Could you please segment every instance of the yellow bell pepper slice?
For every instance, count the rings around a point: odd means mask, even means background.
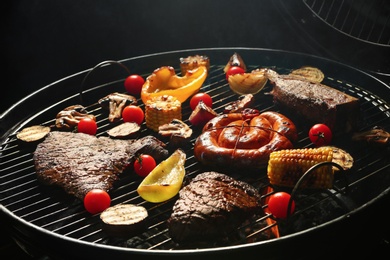
[[[157,69],[149,76],[147,78],[141,90],[141,98],[144,104],[149,100],[156,96],[168,95],[176,97],[182,104],[185,101],[194,94],[199,91],[207,76],[207,68],[204,66],[200,66],[196,69],[187,71],[184,76],[180,76],[176,75],[174,68],[169,66],[164,66]]]

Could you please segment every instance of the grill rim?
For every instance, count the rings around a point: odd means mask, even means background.
[[[167,250],[155,249],[151,250],[145,249],[127,248],[123,247],[89,242],[58,234],[35,225],[25,220],[14,214],[0,204],[0,212],[5,213],[7,217],[15,221],[19,225],[32,231],[35,235],[46,236],[75,245],[94,250],[99,249],[99,252],[94,251],[94,253],[99,253],[101,249],[103,253],[108,253],[113,250],[122,254],[129,254],[127,253],[153,256],[167,256],[171,257],[172,255],[181,256],[197,256],[211,253],[214,254],[220,252],[227,254],[245,249],[247,250],[254,249],[269,249],[268,246],[276,241],[280,243],[287,243],[294,239],[299,238],[305,235],[310,235],[314,231],[318,232],[325,231],[328,226],[345,221],[353,217],[362,210],[371,207],[377,200],[381,200],[390,194],[390,186],[375,198],[366,203],[360,207],[352,210],[347,214],[338,217],[332,220],[314,227],[309,228],[295,233],[279,237],[247,244],[226,246],[215,248],[189,249]],[[78,255],[83,258],[90,256],[88,250],[84,251],[88,252],[85,256],[81,255],[85,252],[78,252]]]
[[[390,39],[387,39],[387,42],[381,41],[382,35],[386,28],[388,28],[389,14],[387,17],[381,16],[379,17],[387,20],[385,25],[382,25],[376,21],[376,20],[372,22],[371,26],[365,24],[369,19],[369,14],[373,14],[372,13],[373,4],[377,8],[383,7],[386,2],[377,3],[379,2],[372,2],[368,14],[363,14],[362,7],[361,5],[358,10],[354,10],[356,16],[353,23],[352,27],[349,32],[343,28],[347,20],[350,13],[351,9],[358,9],[353,3],[346,3],[343,1],[339,3],[335,3],[332,1],[326,16],[321,15],[322,9],[324,7],[325,1],[320,1],[317,4],[317,0],[310,1],[308,0],[304,0],[303,2],[316,16],[330,27],[354,39],[374,45],[386,47],[390,47]],[[360,15],[364,21],[363,25],[358,35],[352,34],[352,30],[356,21],[360,19]],[[380,26],[384,26],[383,27],[380,34],[375,36],[379,37],[376,41],[372,40],[374,37],[370,34]],[[337,10],[337,14],[333,22],[328,18],[329,12],[332,9]],[[368,36],[365,38],[361,36],[363,27],[371,27]],[[337,20],[341,20],[342,25],[337,27],[335,24]],[[340,11],[345,8],[349,9],[347,13]],[[341,17],[346,15],[343,21]],[[362,5],[361,2],[356,4]],[[320,6],[321,7],[313,8],[316,6]]]
[[[175,250],[171,251],[155,249],[153,250],[127,248],[88,242],[73,238],[58,234],[35,225],[21,218],[14,214],[2,205],[0,205],[1,212],[14,221],[17,227],[21,224],[29,229],[34,233],[36,232],[49,237],[53,235],[58,239],[64,239],[66,242],[79,244],[93,248],[99,248],[103,250],[112,250],[121,251],[125,253],[137,253],[156,255],[163,255],[168,254],[170,257],[174,252],[181,256],[189,254],[191,255],[198,254],[209,253],[219,251],[224,251],[225,253],[234,250],[239,250],[243,248],[258,248],[271,243],[277,239],[271,239],[248,244],[213,248]],[[145,57],[151,57],[161,55],[179,54],[195,52],[225,51],[230,54],[234,51],[239,52],[243,50],[256,51],[268,51],[282,53],[288,53],[296,55],[302,55],[338,64],[354,70],[377,81],[381,84],[383,84],[386,90],[390,90],[390,87],[371,75],[365,72],[344,64],[312,55],[305,54],[280,50],[256,48],[229,47],[231,48],[206,48],[198,49],[178,50],[169,52],[165,52],[139,56],[127,59],[120,60],[120,62],[125,62],[131,60],[141,59]],[[310,232],[314,229],[319,230],[336,222],[339,222],[346,219],[372,204],[377,200],[388,195],[390,188],[389,187],[373,199],[372,199],[363,205],[351,211],[347,215],[343,215],[332,220],[314,227],[278,238],[277,238],[280,242],[294,238]],[[27,121],[23,124],[16,125],[12,130],[14,134],[30,121]],[[90,69],[77,73],[56,82],[58,82],[71,78],[74,76],[82,75],[90,70]],[[28,100],[29,96],[28,96],[12,108],[15,108],[21,106]],[[53,83],[33,93],[38,95],[41,90],[54,84]],[[5,118],[8,111],[13,111],[10,109],[0,117]],[[1,137],[2,145],[6,138]]]

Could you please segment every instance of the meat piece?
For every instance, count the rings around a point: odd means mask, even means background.
[[[359,120],[359,100],[343,92],[322,84],[312,82],[287,75],[280,75],[271,70],[267,70],[267,76],[274,86],[271,94],[273,95],[274,101],[302,115],[306,118],[314,122],[323,123],[329,126],[335,133],[348,132],[356,128]]]
[[[262,168],[267,165],[270,153],[273,151],[292,148],[297,138],[297,130],[295,125],[290,119],[283,115],[273,111],[269,111],[261,113],[257,110],[248,108],[239,113],[234,113],[224,114],[216,117],[207,122],[203,129],[203,132],[199,135],[194,144],[194,154],[197,160],[203,164],[216,166],[224,168],[245,169],[251,168],[252,169]]]
[[[82,199],[89,190],[96,188],[107,191],[111,190],[115,181],[119,179],[119,174],[123,172],[129,164],[131,164],[137,154],[142,153],[146,153],[151,155],[158,161],[160,161],[168,156],[168,152],[165,148],[165,144],[151,136],[147,136],[141,139],[135,140],[122,140],[112,139],[108,137],[97,137],[82,133],[62,132],[55,131],[50,133],[42,143],[38,144],[33,156],[36,173],[38,179],[45,184],[58,186],[64,189],[67,193]]]
[[[213,240],[224,237],[236,229],[244,221],[261,209],[260,200],[260,196],[257,190],[247,183],[233,179],[232,177],[216,172],[205,172],[195,177],[192,181],[179,192],[179,199],[174,203],[173,212],[168,220],[169,233],[172,239],[179,243],[193,243]]]

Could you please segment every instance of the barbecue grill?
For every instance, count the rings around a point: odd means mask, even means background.
[[[388,195],[390,187],[389,147],[378,147],[352,141],[351,134],[337,136],[332,144],[348,151],[355,158],[354,167],[341,178],[336,178],[333,189],[314,191],[297,191],[297,211],[285,221],[277,221],[281,237],[277,239],[272,231],[275,224],[268,224],[267,219],[272,219],[271,215],[265,213],[254,217],[246,222],[227,241],[203,246],[180,246],[173,242],[168,235],[166,224],[176,197],[164,203],[154,204],[142,200],[135,191],[142,179],[132,172],[125,173],[110,194],[113,204],[128,203],[143,205],[149,211],[149,220],[147,228],[134,236],[122,238],[108,236],[102,229],[99,216],[85,212],[82,202],[53,187],[47,187],[40,184],[35,175],[32,155],[36,145],[22,143],[16,139],[16,133],[25,127],[38,124],[50,126],[54,124],[55,115],[64,108],[82,102],[89,112],[96,116],[98,124],[98,136],[106,135],[106,131],[113,127],[108,120],[108,113],[96,101],[112,92],[124,92],[123,82],[128,73],[114,64],[100,67],[89,74],[90,70],[82,71],[44,87],[21,101],[18,105],[3,115],[2,122],[0,156],[0,191],[1,215],[14,239],[27,251],[36,257],[45,256],[63,259],[88,257],[126,259],[133,256],[154,257],[165,257],[238,256],[244,252],[258,252],[264,259],[287,256],[280,248],[293,245],[295,249],[289,256],[303,256],[309,247],[322,248],[331,245],[338,245],[364,231],[371,232],[376,222],[372,219],[372,226],[357,227],[353,218],[374,202]],[[253,48],[215,48],[182,50],[141,56],[118,61],[132,71],[146,77],[156,68],[168,65],[174,67],[179,74],[179,58],[197,54],[209,56],[211,65],[208,77],[200,90],[213,97],[213,109],[220,114],[227,103],[237,100],[238,96],[230,90],[222,68],[235,51],[241,55],[250,70],[261,67],[271,68],[282,74],[306,65],[320,68],[325,74],[324,84],[331,86],[359,99],[362,121],[359,131],[364,131],[376,126],[383,127],[386,131],[390,131],[390,87],[373,76],[355,68],[327,59],[305,54],[276,50]],[[299,132],[296,147],[311,147],[307,134],[311,124],[293,113],[284,110],[273,103],[272,96],[266,94],[272,89],[269,82],[262,91],[255,95],[255,108],[261,111],[278,111],[287,115],[297,124]],[[264,191],[269,185],[265,169],[247,173],[220,169],[236,178],[245,181]],[[188,180],[206,169],[195,160],[191,147],[186,149],[186,173]],[[191,112],[188,100],[183,105],[183,121],[189,124],[188,119]],[[159,135],[147,129],[144,122],[141,135]],[[329,241],[330,230],[342,230]],[[191,143],[201,131],[196,128]],[[271,193],[263,193],[265,199]],[[143,108],[140,98],[138,104]]]

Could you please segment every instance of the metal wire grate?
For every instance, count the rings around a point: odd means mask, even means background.
[[[316,15],[326,23],[332,27],[347,35],[360,40],[374,44],[389,46],[390,44],[390,2],[383,0],[360,0],[356,1],[336,0],[329,1],[323,0],[304,0],[304,2],[312,11]]]
[[[1,146],[0,164],[0,203],[16,215],[35,225],[60,235],[88,242],[121,247],[151,250],[177,250],[184,249],[171,240],[167,231],[166,221],[171,213],[174,199],[160,204],[149,203],[141,199],[135,191],[141,180],[135,174],[127,173],[119,182],[111,193],[112,204],[131,203],[145,206],[149,213],[149,220],[147,229],[133,237],[125,238],[108,237],[101,228],[99,215],[92,216],[85,211],[81,202],[54,188],[42,186],[36,179],[32,157],[34,146],[27,146],[19,143],[13,133]],[[348,149],[355,157],[357,170],[348,177],[352,192],[347,194],[343,193],[344,183],[336,180],[335,189],[300,194],[297,201],[298,211],[292,217],[288,229],[280,226],[282,235],[300,231],[327,222],[352,210],[358,205],[376,194],[367,194],[361,199],[360,187],[377,178],[382,178],[385,171],[389,169],[389,164],[378,150],[368,148],[363,151],[361,147],[355,146]],[[390,107],[382,100],[359,86],[328,77],[325,83],[360,99],[364,123],[362,130],[378,125],[390,128]],[[250,219],[239,228],[238,232],[222,244],[211,244],[204,247],[216,247],[252,243],[273,238],[272,228],[275,224],[266,224],[270,216],[266,214],[260,214]],[[202,91],[207,92],[214,100],[213,108],[220,113],[228,102],[236,100],[237,96],[230,91],[222,71],[223,66],[213,65]],[[95,102],[86,108],[95,115],[99,126],[98,135],[103,135],[111,127],[106,112]],[[262,191],[269,185],[265,172],[245,175],[237,173],[231,173],[234,177],[248,182]],[[263,94],[272,90],[269,84],[263,91],[255,96],[256,102],[255,108],[261,111],[270,110],[279,111],[270,97]],[[185,150],[187,155],[186,172],[188,179],[197,175],[202,169],[194,157],[191,148]],[[47,121],[42,121],[42,125],[52,125],[54,121],[53,116],[69,102],[73,102],[78,99],[65,99],[43,114]],[[299,133],[297,146],[306,147],[310,145],[306,131],[309,125],[305,125]],[[101,97],[107,94],[103,87],[97,87],[85,94],[91,97]],[[183,103],[183,119],[187,124],[190,111],[189,104]],[[118,83],[112,82],[104,85],[114,85],[113,90],[120,91],[123,86]],[[272,68],[281,73],[289,72],[287,68]],[[143,135],[152,134],[143,124]],[[335,145],[344,146],[344,140],[336,140]],[[390,182],[382,182],[384,186],[377,189],[386,188]],[[200,130],[195,130],[193,143]],[[251,70],[257,66],[248,66]],[[266,192],[263,197],[270,196]]]

